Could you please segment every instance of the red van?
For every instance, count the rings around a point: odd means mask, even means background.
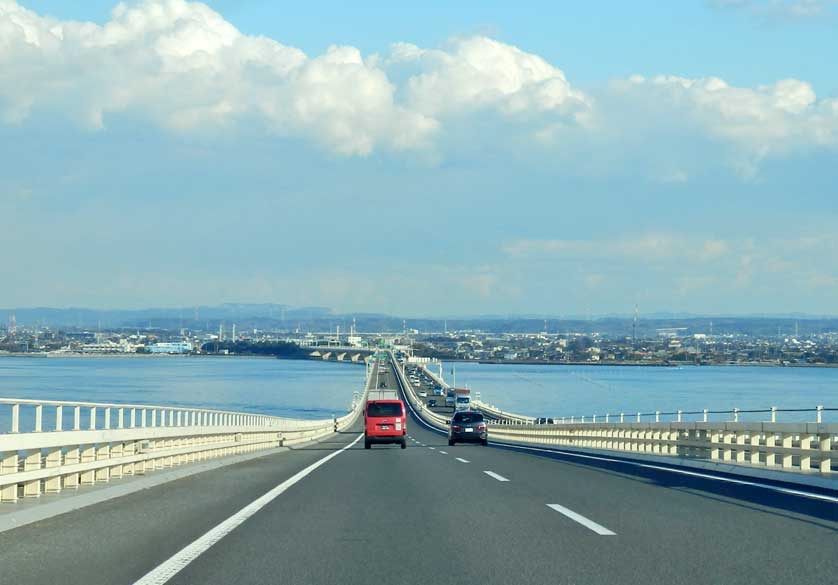
[[[364,412],[365,428],[365,449],[370,449],[373,443],[399,443],[402,449],[406,449],[406,417],[405,406],[402,400],[394,399],[368,401]]]

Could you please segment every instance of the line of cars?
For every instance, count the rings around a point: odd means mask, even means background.
[[[444,390],[442,386],[438,384],[431,378],[418,366],[414,364],[405,364],[405,373],[413,387],[416,388],[418,396],[426,399],[429,395],[440,396],[444,396]]]

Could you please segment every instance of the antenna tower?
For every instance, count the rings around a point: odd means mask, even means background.
[[[636,333],[638,321],[638,306],[636,303],[635,307],[633,320],[632,331],[632,343],[634,348],[636,348]]]

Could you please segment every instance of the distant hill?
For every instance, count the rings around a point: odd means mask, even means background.
[[[615,315],[593,318],[565,318],[534,316],[493,316],[448,318],[406,317],[371,313],[339,314],[326,307],[294,307],[278,304],[227,303],[215,306],[100,310],[85,308],[32,308],[0,309],[0,327],[4,326],[13,312],[19,326],[45,325],[56,328],[91,329],[95,328],[180,329],[215,331],[222,323],[227,327],[235,323],[239,331],[256,330],[333,332],[338,327],[347,334],[354,319],[360,332],[399,332],[405,320],[408,328],[426,332],[478,330],[491,333],[513,332],[524,333],[539,333],[545,330],[545,320],[548,333],[597,333],[610,337],[632,336],[633,315]],[[803,335],[838,331],[838,318],[802,315],[709,316],[658,313],[650,315],[641,315],[637,327],[638,337],[655,337],[658,329],[681,328],[683,334],[705,333],[758,335],[762,336],[791,335],[797,330]]]

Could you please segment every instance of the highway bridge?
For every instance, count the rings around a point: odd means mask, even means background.
[[[6,500],[0,505],[0,583],[162,584],[455,583],[459,584],[562,583],[678,584],[832,583],[838,574],[838,498],[832,471],[819,470],[823,459],[833,462],[835,425],[814,428],[815,453],[807,430],[797,433],[788,447],[779,432],[777,458],[790,452],[796,468],[784,473],[739,460],[738,452],[772,454],[766,440],[723,443],[733,455],[703,470],[677,465],[678,453],[655,451],[654,441],[676,441],[668,437],[624,436],[623,444],[637,444],[635,451],[560,444],[560,431],[519,424],[492,426],[489,445],[448,445],[443,420],[422,405],[391,357],[368,368],[367,388],[395,388],[409,403],[408,449],[388,445],[362,449],[361,398],[350,413],[336,420],[299,422],[237,413],[124,405],[17,404],[17,433],[0,434],[0,488]],[[36,432],[21,432],[24,408],[36,409]],[[809,457],[813,472],[800,469],[801,457]],[[48,423],[61,431],[45,432]]]

